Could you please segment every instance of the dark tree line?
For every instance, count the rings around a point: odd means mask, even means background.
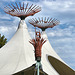
[[[0,48],[6,44],[7,42],[7,40],[4,35],[2,37],[0,33]]]

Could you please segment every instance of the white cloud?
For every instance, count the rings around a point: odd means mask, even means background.
[[[1,1],[8,2],[15,2],[17,0],[9,0],[11,1],[7,0],[3,0]]]
[[[15,19],[11,21],[12,17],[11,19],[10,16],[8,20],[8,16],[5,22],[5,20],[1,20],[0,23],[0,34],[5,35],[5,36],[7,39],[8,40],[11,38],[16,31],[19,23],[19,20],[15,18]],[[4,19],[5,19],[5,18],[4,17]]]
[[[55,1],[51,2],[49,1],[45,1],[40,3],[42,6],[42,11],[41,15],[44,16],[42,15],[47,16],[54,17],[60,20],[60,22],[64,23],[67,22],[72,22],[73,21],[74,23],[75,15],[74,17],[75,12],[74,14],[75,10],[75,5],[74,1],[68,1],[64,0],[66,1]],[[70,18],[72,19],[69,19]]]
[[[3,36],[4,34],[8,41],[11,37],[15,32],[17,28],[16,26],[8,27],[4,26],[0,26],[0,32]],[[11,33],[12,33],[12,34],[11,35]],[[9,38],[9,36],[10,36],[10,37]]]
[[[5,33],[5,32],[9,32],[11,30],[16,29],[16,26],[8,27],[4,26],[0,26],[0,32]]]
[[[63,29],[59,28],[57,28],[54,30],[50,30],[50,33],[48,33],[48,36],[53,37],[65,37],[65,36],[69,37],[75,35],[75,34],[71,33],[73,32],[75,27],[73,26],[68,26],[68,27]],[[65,25],[66,25],[66,24],[65,23]],[[61,26],[60,25],[60,27],[61,27]]]
[[[8,27],[2,27],[1,25],[0,30],[0,32],[5,33],[3,32],[8,32]]]
[[[10,20],[12,18],[10,16],[6,14],[7,15],[1,15],[0,13],[0,20],[3,19]]]

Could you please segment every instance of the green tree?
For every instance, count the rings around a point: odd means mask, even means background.
[[[7,40],[4,35],[2,37],[0,33],[0,48],[6,44],[7,42]]]

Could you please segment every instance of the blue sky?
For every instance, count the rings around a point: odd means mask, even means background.
[[[47,29],[46,32],[48,36],[49,40],[51,44],[54,49],[58,54],[71,68],[75,70],[75,49],[74,51],[75,47],[75,0],[52,0],[54,1],[50,0],[19,0],[19,1],[27,3],[28,1],[30,4],[34,3],[32,4],[36,4],[42,7],[42,11],[36,14],[32,17],[27,17],[26,19],[26,23],[27,23],[30,34],[33,34],[34,29],[33,26],[32,26],[28,23],[28,19],[30,18],[39,17],[37,16],[42,17],[43,15],[43,17],[47,16],[45,17],[55,18],[59,20],[60,20],[60,24],[57,26],[51,29]],[[13,17],[7,14],[3,11],[3,8],[7,5],[11,3],[18,2],[18,0],[0,0],[0,32],[3,36],[4,34],[9,41],[14,34],[15,33],[19,23],[20,19],[16,17]]]

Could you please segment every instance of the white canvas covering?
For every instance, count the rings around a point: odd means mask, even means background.
[[[49,75],[75,75],[74,69],[73,71],[62,59],[61,59],[53,49],[49,42],[48,38],[44,30],[42,33],[42,37],[45,39],[47,39],[46,43],[44,44],[42,49],[43,53],[44,54],[42,54],[45,60],[45,57],[47,61],[48,58],[48,57],[53,60],[48,60],[47,63],[49,64],[47,66],[51,65],[49,68],[49,72],[48,73]],[[60,74],[55,74],[53,68],[53,66],[56,70],[60,70],[57,72]],[[46,70],[44,67],[44,72]],[[60,71],[63,71],[62,74],[61,73]],[[62,65],[60,65],[61,62]],[[49,61],[49,62],[48,63],[48,61]],[[56,61],[57,61],[57,62],[56,63]],[[51,64],[50,65],[50,63],[51,63]],[[56,65],[56,66],[55,67],[55,65]],[[58,66],[58,67],[57,68],[57,66]],[[46,72],[47,74],[47,71]],[[51,72],[50,73],[50,71],[51,71]]]
[[[29,42],[29,41],[31,38],[28,32],[27,25],[26,25],[24,20],[21,20],[19,26],[19,27],[15,34],[9,42],[4,46],[0,49],[0,75],[11,75],[15,73],[20,71],[29,67],[35,63],[34,50],[33,52],[34,48]],[[60,58],[55,52],[52,48],[48,40],[47,41],[43,46],[42,51],[42,59],[41,61],[44,72],[45,72],[49,75],[61,75],[53,68],[48,59],[48,55],[52,56],[56,58],[64,63]],[[47,34],[46,36],[45,32],[42,32],[42,37],[43,37],[47,38]]]

